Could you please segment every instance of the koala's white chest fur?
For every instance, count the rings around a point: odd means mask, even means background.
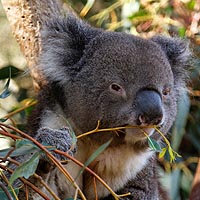
[[[129,146],[125,144],[118,147],[109,147],[102,153],[98,156],[96,160],[88,166],[96,173],[115,191],[119,190],[121,188],[130,180],[134,178],[139,171],[141,171],[146,164],[153,153],[152,151],[148,151],[139,153]],[[87,199],[95,199],[95,194],[93,185],[94,181],[92,176],[87,176],[83,186]],[[109,195],[109,191],[98,181],[96,180],[96,189],[99,198]],[[86,144],[82,144],[85,148],[85,153],[91,155],[94,150],[95,152],[95,145],[90,144],[84,145]],[[82,152],[79,153],[83,155],[84,148],[81,148]],[[90,147],[90,151],[87,150],[86,147]]]

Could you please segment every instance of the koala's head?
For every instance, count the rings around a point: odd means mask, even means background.
[[[153,125],[160,125],[163,132],[166,133],[172,125],[176,115],[177,100],[181,94],[181,90],[185,87],[186,70],[187,62],[189,55],[188,45],[185,41],[159,36],[147,40],[124,33],[108,32],[92,28],[74,18],[69,17],[68,19],[62,19],[56,20],[48,25],[43,37],[43,52],[41,58],[41,67],[44,74],[51,84],[59,84],[64,90],[63,98],[66,98],[66,109],[76,126],[83,132],[91,130],[95,128],[99,119],[100,121],[100,127],[114,127],[130,125],[140,125],[144,126]],[[144,134],[138,129],[126,129],[124,138],[131,143],[144,138]],[[151,127],[144,129],[150,136],[154,131]]]

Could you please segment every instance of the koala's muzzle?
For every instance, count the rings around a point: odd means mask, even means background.
[[[136,97],[137,118],[137,124],[140,125],[157,125],[161,123],[163,118],[163,113],[161,95],[157,92],[158,91],[145,89],[146,90],[143,90],[139,91]]]

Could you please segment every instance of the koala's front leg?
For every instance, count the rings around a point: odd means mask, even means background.
[[[37,141],[46,146],[46,145],[55,147],[57,149],[67,153],[72,156],[76,153],[76,147],[73,141],[71,130],[67,127],[66,120],[64,120],[64,116],[54,110],[46,109],[42,110],[42,111],[37,108],[33,113],[32,118],[29,119],[29,132]],[[41,176],[43,180],[61,199],[65,199],[69,192],[69,185],[71,186],[66,178],[44,153],[41,156],[39,164],[36,173]],[[49,193],[40,182],[41,181],[33,177],[30,177],[29,180],[43,192],[48,196],[51,197]],[[30,189],[29,195],[29,199],[40,200],[40,195]],[[59,160],[66,160],[67,158],[59,154],[57,154],[52,151],[51,153]],[[64,167],[68,170],[73,164],[73,162],[68,162]],[[25,199],[25,193],[22,189],[20,192],[20,199]]]
[[[54,147],[59,150],[66,152],[71,156],[72,156],[75,154],[76,150],[75,144],[73,144],[72,137],[70,131],[71,130],[67,127],[65,127],[58,129],[54,129],[46,127],[41,127],[37,132],[35,139],[42,144],[47,145]],[[50,170],[54,168],[54,164],[53,166],[50,160],[49,160],[45,154],[44,154],[40,160],[37,171],[41,176],[48,173]],[[66,160],[67,158],[65,156],[51,152],[58,160]]]

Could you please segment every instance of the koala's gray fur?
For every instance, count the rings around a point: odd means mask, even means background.
[[[39,64],[41,70],[48,82],[47,86],[41,90],[37,107],[29,121],[30,129],[30,134],[41,138],[39,129],[46,127],[56,132],[55,137],[58,133],[66,135],[64,131],[57,131],[67,125],[66,119],[71,125],[77,135],[94,129],[100,119],[100,128],[115,127],[129,125],[149,125],[160,124],[162,133],[166,134],[172,125],[176,115],[177,101],[182,91],[185,87],[185,80],[187,76],[187,62],[190,55],[188,44],[184,41],[167,37],[158,36],[148,39],[143,39],[129,34],[105,31],[91,27],[74,16],[70,16],[66,18],[55,19],[47,24],[42,34],[42,51]],[[77,152],[73,156],[84,163],[97,148],[112,138],[111,145],[88,166],[106,181],[116,192],[122,193],[130,191],[131,195],[123,199],[138,199],[155,200],[168,199],[160,187],[156,172],[156,163],[153,152],[149,150],[145,136],[140,129],[125,129],[123,133],[119,132],[117,134],[112,132],[98,133],[79,139],[77,143]],[[73,197],[74,193],[73,187],[66,180],[56,168],[45,173],[46,181],[54,190],[60,198]],[[93,178],[85,172],[77,181],[88,199],[95,199],[93,185]],[[99,198],[112,199],[107,190],[97,180],[96,185]],[[65,166],[74,177],[79,173],[80,168],[71,162]],[[156,140],[161,139],[151,127],[143,129]],[[42,175],[43,168],[42,163],[38,169]],[[32,199],[40,199],[36,194]]]

